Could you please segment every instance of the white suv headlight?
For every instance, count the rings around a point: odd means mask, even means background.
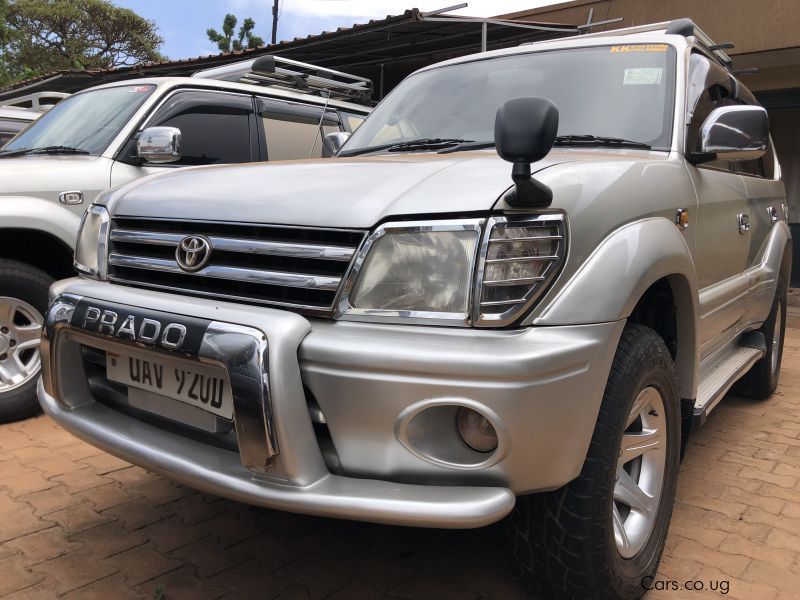
[[[459,326],[502,327],[518,321],[545,291],[563,265],[566,254],[566,227],[563,214],[549,213],[539,215],[426,222],[397,222],[382,225],[369,237],[358,254],[338,305],[337,317],[342,319]]]
[[[388,223],[380,226],[366,241],[357,258],[339,305],[339,315],[348,318],[396,322],[420,321],[433,324],[466,324],[470,319],[473,275],[483,219],[466,219],[453,221]]]
[[[81,274],[96,279],[105,279],[107,275],[107,254],[110,218],[105,206],[92,204],[86,211],[81,222],[75,252],[74,267]]]

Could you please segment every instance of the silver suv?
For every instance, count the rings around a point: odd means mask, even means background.
[[[680,458],[693,424],[700,424],[731,387],[756,399],[775,391],[780,369],[791,246],[781,174],[769,140],[767,114],[730,70],[730,60],[690,21],[682,21],[553,41],[459,58],[421,70],[404,81],[378,106],[332,160],[198,169],[136,182],[101,196],[84,219],[76,256],[81,277],[54,284],[43,342],[44,376],[38,394],[45,411],[74,434],[126,460],[208,492],[281,510],[401,525],[460,528],[479,527],[505,519],[513,557],[547,598],[639,598],[658,567],[673,507]]]
[[[102,85],[64,99],[0,150],[0,327],[13,332],[6,347],[0,332],[0,422],[23,418],[38,408],[34,386],[40,370],[40,359],[35,347],[47,307],[47,291],[52,281],[72,275],[73,249],[82,215],[100,191],[143,177],[189,166],[297,159],[322,156],[324,135],[354,131],[370,110],[364,103],[372,89],[369,80],[285,59],[266,56],[196,73],[193,77],[148,78]],[[26,116],[30,111],[0,107],[0,145],[5,112]]]

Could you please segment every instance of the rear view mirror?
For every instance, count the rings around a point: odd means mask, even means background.
[[[347,132],[333,132],[324,136],[323,140],[322,153],[322,158],[328,158],[336,155],[340,149],[349,138],[351,134]]]
[[[690,162],[697,164],[715,159],[726,160],[750,160],[759,158],[765,154],[769,133],[768,115],[765,109],[759,106],[727,106],[714,109],[708,116],[701,127],[700,136],[700,148],[689,156]]]
[[[549,99],[531,97],[511,99],[505,102],[497,112],[495,122],[495,143],[498,154],[505,160],[513,163],[512,178],[516,187],[504,197],[506,203],[515,207],[548,206],[552,200],[552,191],[545,185],[532,179],[531,163],[537,162],[546,156],[554,145],[558,129],[559,116],[557,108]]]
[[[170,163],[180,160],[182,156],[181,151],[181,133],[180,129],[173,127],[148,127],[141,132],[137,140],[137,152],[139,157],[149,163],[158,164]]]

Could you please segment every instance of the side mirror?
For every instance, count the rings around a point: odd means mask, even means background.
[[[340,149],[349,138],[351,134],[347,132],[334,132],[324,135],[322,147],[322,158],[328,158],[336,155]]]
[[[688,156],[690,162],[697,164],[715,159],[726,160],[750,160],[759,158],[765,154],[769,135],[769,127],[767,111],[759,106],[727,106],[714,109],[708,116],[701,126],[699,148]]]
[[[141,132],[137,140],[137,152],[139,157],[149,163],[158,164],[170,163],[180,160],[182,156],[181,149],[181,133],[180,129],[173,127],[148,127]]]
[[[548,99],[530,97],[507,100],[498,110],[495,121],[495,145],[499,156],[505,160],[513,163],[512,178],[516,187],[506,194],[505,200],[510,206],[517,207],[548,206],[552,201],[552,191],[545,185],[532,179],[531,163],[537,162],[546,156],[554,145],[558,129],[559,116],[557,107]]]

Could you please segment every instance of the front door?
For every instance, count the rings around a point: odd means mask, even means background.
[[[750,285],[746,272],[750,240],[748,192],[743,179],[733,162],[713,161],[696,166],[686,163],[699,200],[695,258],[700,294],[700,351],[703,358],[728,341],[737,333],[746,311],[745,298]],[[735,103],[735,82],[729,73],[700,54],[693,54],[690,59],[688,82],[688,105],[686,147],[687,154],[698,151],[702,124],[713,109]]]

